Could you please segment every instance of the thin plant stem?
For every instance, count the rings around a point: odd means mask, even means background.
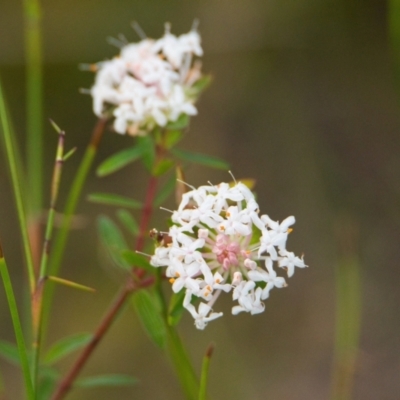
[[[186,398],[192,400],[197,400],[200,392],[199,382],[189,357],[180,337],[175,327],[170,325],[168,322],[168,306],[162,290],[162,278],[160,273],[155,284],[155,289],[158,294],[160,302],[162,306],[167,333],[166,350],[171,361]]]
[[[206,400],[206,395],[208,379],[209,372],[210,360],[212,356],[214,348],[215,347],[211,344],[208,348],[204,357],[203,360],[201,375],[200,383],[200,387],[198,399],[201,400]]]
[[[31,295],[35,290],[35,275],[34,266],[28,231],[22,191],[21,184],[21,178],[18,172],[18,162],[16,156],[16,151],[13,146],[14,141],[11,137],[11,129],[8,117],[1,81],[0,82],[0,117],[3,133],[8,163],[10,170],[13,189],[22,238],[25,258],[27,267]]]
[[[34,339],[32,349],[33,349],[32,366],[34,385],[37,388],[38,376],[38,369],[41,344],[42,318],[42,299],[44,287],[46,280],[50,244],[54,225],[54,219],[56,211],[55,208],[58,196],[63,163],[64,150],[65,132],[58,129],[59,139],[56,154],[51,187],[50,204],[41,259],[40,268],[40,273],[36,290],[32,299]]]
[[[105,118],[100,118],[94,127],[92,135],[76,174],[66,202],[61,228],[56,234],[49,264],[49,274],[53,276],[57,276],[61,266],[62,259],[67,242],[72,221],[83,187],[95,157],[104,132],[107,121]],[[55,289],[54,283],[47,285],[46,286],[43,296],[43,312],[42,330],[44,334],[46,332],[49,318],[50,310]]]
[[[43,80],[42,73],[42,45],[40,24],[41,18],[41,9],[39,0],[24,0],[25,38],[26,67],[27,89],[27,170],[30,194],[29,199],[29,213],[36,219],[41,210],[42,205],[43,167],[43,125],[42,84]]]
[[[35,395],[30,372],[29,365],[23,333],[12,285],[7,266],[0,243],[0,270],[5,290],[13,325],[21,364],[25,383],[26,394],[29,400],[35,400]]]
[[[67,241],[72,220],[74,214],[82,191],[82,189],[95,157],[104,132],[107,119],[101,117],[94,128],[90,142],[87,147],[71,187],[66,203],[65,209],[63,215],[63,219],[61,227],[56,236],[52,253],[49,272],[52,275],[56,276],[60,268],[62,259]]]
[[[51,400],[61,400],[71,388],[74,381],[88,360],[100,341],[101,341],[115,320],[120,310],[124,305],[135,287],[132,277],[131,275],[107,313],[103,317],[94,333],[93,338],[83,350],[76,361],[73,365],[68,373],[58,386]],[[144,235],[148,228],[148,224],[152,214],[154,198],[156,193],[157,178],[152,176],[147,189],[144,206],[142,210],[142,216],[140,226],[140,230],[136,246],[136,251],[142,251],[144,246]],[[143,276],[140,270],[132,267],[132,273],[139,277]]]
[[[60,400],[68,393],[71,388],[74,381],[89,358],[97,346],[109,329],[121,310],[123,305],[126,303],[126,300],[133,291],[135,287],[131,281],[124,287],[112,304],[111,306],[102,319],[100,324],[99,324],[90,341],[85,347],[69,372],[58,386],[55,392],[51,398],[51,400]]]
[[[362,303],[361,300],[361,268],[356,249],[357,235],[357,227],[353,221],[341,219],[338,225],[339,259],[336,271],[336,325],[334,363],[332,378],[332,400],[351,400],[352,396],[352,388],[357,357],[360,332]]]

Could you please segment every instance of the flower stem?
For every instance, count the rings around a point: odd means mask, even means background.
[[[166,321],[168,333],[168,338],[167,342],[168,350],[170,356],[183,390],[187,399],[194,400],[198,400],[199,390],[199,383],[190,360],[181,340],[175,328],[169,326]]]
[[[61,400],[68,392],[71,388],[74,381],[86,363],[97,346],[109,329],[115,320],[118,314],[135,288],[133,277],[129,276],[128,280],[116,298],[108,311],[101,320],[95,332],[91,341],[85,347],[65,378],[61,382],[58,386],[51,400]],[[157,178],[152,176],[147,189],[144,206],[142,210],[142,216],[140,226],[140,230],[136,246],[137,251],[143,250],[144,244],[145,232],[147,231],[149,222],[152,214],[154,198],[156,193]],[[133,267],[131,271],[141,278],[145,273]]]
[[[6,262],[2,250],[0,243],[0,272],[5,290],[14,329],[19,355],[24,377],[26,394],[29,400],[34,400],[35,396],[29,368],[29,364],[26,349],[22,328],[19,316],[15,298]]]
[[[201,376],[200,385],[200,389],[199,393],[198,400],[206,400],[206,391],[207,387],[209,370],[210,362],[214,348],[215,347],[211,344],[208,348],[205,355],[203,359],[202,369]]]
[[[23,244],[29,280],[31,294],[33,294],[35,290],[35,277],[34,266],[28,232],[27,224],[21,185],[22,182],[21,177],[18,171],[18,162],[16,156],[16,150],[14,147],[14,142],[11,136],[11,129],[1,82],[0,80],[0,117],[3,133],[7,157],[10,170],[12,183],[16,204]]]
[[[112,304],[111,306],[102,319],[89,343],[85,347],[67,375],[65,377],[58,386],[51,400],[59,400],[63,398],[71,388],[74,381],[89,358],[112,324],[114,322],[122,307],[125,303],[130,294],[134,291],[135,287],[132,281],[129,280]]]

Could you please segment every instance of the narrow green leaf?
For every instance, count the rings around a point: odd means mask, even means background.
[[[114,194],[110,193],[93,193],[88,196],[88,201],[95,203],[108,205],[112,206],[125,207],[136,209],[142,208],[142,204],[138,201],[127,197]]]
[[[181,291],[177,293],[173,293],[171,298],[170,300],[168,314],[168,324],[171,326],[176,326],[179,322],[183,314],[184,309],[183,302],[185,296],[185,292],[186,291],[182,290]]]
[[[102,243],[107,250],[111,258],[116,265],[124,269],[130,269],[130,265],[122,256],[122,252],[129,249],[124,238],[118,227],[116,225],[111,219],[105,216],[100,216],[98,219],[98,229],[99,233]]]
[[[148,136],[139,137],[137,138],[138,144],[138,145],[141,149],[142,153],[142,159],[143,163],[148,171],[152,171],[153,165],[154,165],[155,155],[155,145],[153,140],[151,136],[147,135]]]
[[[170,130],[165,133],[164,144],[165,148],[169,149],[171,148],[181,140],[183,135],[181,130]]]
[[[117,212],[117,217],[118,217],[120,221],[131,234],[136,235],[139,233],[139,226],[134,218],[129,211],[123,209],[119,209]]]
[[[92,334],[88,333],[80,333],[67,337],[63,338],[54,344],[47,352],[44,357],[44,363],[50,365],[58,361],[67,356],[73,352],[86,345],[92,338]]]
[[[133,304],[146,332],[149,336],[158,346],[162,348],[165,346],[167,337],[167,331],[165,323],[161,313],[159,302],[155,295],[148,290],[140,290],[133,295]]]
[[[141,146],[135,146],[130,148],[129,148],[112,155],[100,164],[96,172],[99,177],[103,177],[111,174],[119,170],[138,159],[142,156],[145,149]]]
[[[35,400],[35,394],[31,376],[28,357],[25,342],[24,336],[17,306],[13,289],[6,262],[4,258],[2,248],[0,243],[0,272],[4,287],[10,313],[13,325],[15,339],[16,339],[20,362],[24,378],[24,384],[27,397],[30,400]]]
[[[170,159],[161,159],[154,167],[152,173],[153,176],[160,176],[164,174],[174,166],[174,161]]]
[[[107,387],[130,386],[137,384],[137,379],[133,377],[128,375],[118,374],[110,374],[106,375],[102,375],[84,378],[79,380],[75,382],[74,387],[86,388]]]
[[[38,400],[46,400],[50,399],[60,375],[55,369],[44,365],[41,365],[39,373],[39,389]]]
[[[14,365],[20,365],[20,362],[18,349],[16,345],[10,342],[2,340],[0,340],[0,357],[6,360],[10,363]]]
[[[178,158],[189,162],[201,164],[213,168],[226,170],[229,169],[229,164],[223,160],[203,154],[190,152],[186,150],[178,149],[172,149],[171,152],[173,154]]]
[[[169,130],[181,130],[185,128],[189,125],[190,119],[189,115],[185,114],[181,114],[177,120],[173,122],[171,122],[166,125],[166,129]]]
[[[147,258],[144,256],[135,252],[131,250],[124,250],[122,253],[123,258],[133,267],[134,266],[144,269],[154,274],[156,268],[152,266]]]
[[[154,202],[154,205],[158,207],[159,206],[163,204],[164,202],[174,190],[176,185],[176,176],[177,175],[173,174],[164,185],[160,191],[157,195]]]
[[[212,76],[210,75],[205,75],[200,78],[200,79],[196,81],[190,89],[190,94],[194,94],[196,97],[198,96],[211,84],[212,80]]]

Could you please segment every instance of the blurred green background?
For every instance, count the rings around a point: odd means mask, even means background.
[[[355,247],[362,274],[362,321],[360,343],[355,366],[353,399],[399,399],[400,387],[399,283],[400,229],[400,113],[395,70],[397,35],[396,12],[398,1],[366,0],[242,0],[166,1],[42,0],[43,9],[45,118],[50,117],[67,132],[67,147],[79,146],[77,154],[65,165],[60,207],[96,120],[91,110],[91,98],[77,91],[92,86],[93,74],[78,70],[78,64],[95,62],[112,57],[118,50],[107,44],[106,37],[123,33],[131,41],[138,40],[129,23],[136,19],[150,37],[161,37],[165,20],[171,22],[173,34],[187,33],[194,18],[199,18],[204,51],[203,70],[213,75],[214,82],[198,103],[199,116],[194,118],[183,145],[188,149],[219,156],[229,161],[236,178],[255,178],[261,212],[280,220],[293,214],[297,220],[287,248],[305,256],[309,269],[297,271],[286,289],[273,291],[263,314],[230,316],[230,296],[221,297],[215,308],[225,312],[225,317],[210,324],[205,331],[197,331],[188,312],[179,327],[198,372],[208,343],[217,345],[211,365],[210,392],[213,399],[326,399],[330,397],[335,335],[335,270],[342,256],[338,242],[347,236],[340,221],[352,221],[359,233]],[[86,225],[72,234],[61,276],[97,288],[95,295],[59,288],[48,343],[72,332],[92,331],[123,279],[105,257],[97,242],[95,219],[100,212],[114,216],[114,210],[89,204],[83,198],[78,209]],[[182,393],[166,358],[145,336],[133,311],[128,307],[95,353],[82,374],[117,372],[132,374],[141,382],[131,389],[75,390],[69,399],[182,399]],[[0,69],[19,140],[23,147],[25,127],[25,88],[22,1],[0,0]],[[0,158],[0,234],[20,299],[24,275],[17,219],[4,155]],[[147,175],[138,163],[110,177],[98,179],[93,172],[84,192],[112,191],[142,199]],[[193,185],[231,180],[227,173],[192,165],[186,172],[186,180]],[[107,132],[95,165],[113,152],[130,144],[133,139]],[[11,400],[21,398],[21,382],[16,368],[0,361]],[[49,185],[57,138],[49,124],[45,124],[46,181]],[[1,338],[14,340],[3,291],[0,296]],[[154,227],[165,228],[166,213],[157,212],[153,220]],[[75,358],[71,356],[59,367],[65,372]],[[172,199],[167,207],[175,207]]]

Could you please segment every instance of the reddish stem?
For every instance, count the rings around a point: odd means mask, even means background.
[[[51,400],[61,400],[68,392],[71,388],[74,381],[95,349],[115,320],[121,308],[134,290],[141,287],[146,287],[152,284],[154,280],[153,276],[138,283],[133,280],[133,276],[130,276],[127,282],[99,324],[90,342],[85,347],[77,360],[73,365],[69,372],[58,386]],[[153,209],[153,203],[156,192],[157,182],[157,177],[151,176],[147,190],[145,201],[142,211],[139,233],[136,245],[136,251],[142,251],[145,243],[145,236],[151,217]],[[141,279],[145,274],[144,270],[137,268],[132,269],[137,278]],[[157,160],[161,159],[163,152],[157,148]]]
[[[116,318],[121,308],[130,294],[135,288],[131,279],[124,287],[102,319],[91,340],[86,346],[69,372],[63,380],[62,380],[52,398],[52,400],[58,400],[63,398],[71,388],[72,384],[78,375],[88,359]]]

